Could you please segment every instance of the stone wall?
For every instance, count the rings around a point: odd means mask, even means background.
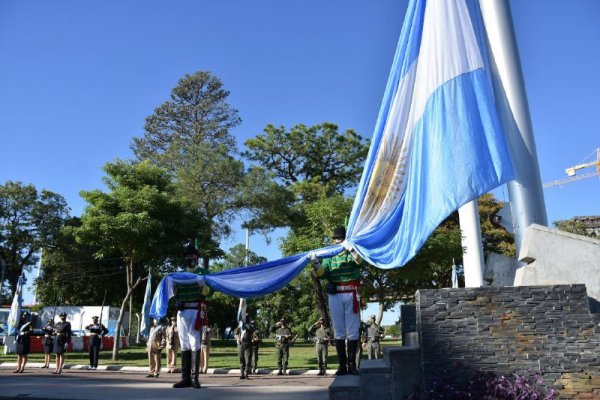
[[[558,285],[556,286],[486,287],[482,288],[421,290],[416,293],[416,318],[422,357],[423,383],[427,389],[437,379],[463,380],[479,371],[488,371],[500,375],[532,375],[539,371],[546,385],[557,388],[561,399],[600,399],[600,329],[590,313],[585,285]]]

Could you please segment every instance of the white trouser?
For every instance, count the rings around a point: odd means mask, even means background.
[[[178,334],[180,342],[180,347],[182,351],[192,350],[197,351],[201,349],[201,339],[204,327],[206,326],[201,326],[199,330],[195,330],[194,327],[198,310],[194,309],[179,310],[177,316]]]
[[[329,294],[328,297],[329,307],[334,333],[334,339],[340,339],[357,340],[359,337],[359,332],[360,316],[359,312],[355,313],[353,311],[353,293],[351,292],[345,293]]]

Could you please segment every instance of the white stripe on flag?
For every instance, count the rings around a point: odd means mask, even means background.
[[[425,13],[419,55],[399,84],[390,108],[364,203],[355,226],[353,236],[359,236],[369,231],[376,226],[398,205],[406,186],[406,168],[410,159],[411,140],[415,124],[422,116],[426,105],[432,94],[445,83],[465,73],[471,72],[484,66],[468,10],[464,0],[433,0],[426,3]]]

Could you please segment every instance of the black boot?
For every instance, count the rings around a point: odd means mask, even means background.
[[[242,369],[241,372],[240,379],[246,379],[245,371]]]
[[[282,367],[281,369],[280,367],[277,375],[283,375]]]
[[[357,375],[359,374],[358,370],[356,366],[356,359],[358,343],[358,340],[348,340],[347,346],[348,348],[348,352],[347,356],[348,360],[348,373],[353,375]]]
[[[180,382],[173,384],[173,388],[183,388],[192,386],[191,373],[191,358],[192,354],[191,350],[186,350],[181,352],[181,358],[182,368],[181,366],[182,374],[182,378]]]
[[[348,372],[347,367],[347,363],[346,344],[344,339],[336,339],[335,342],[336,352],[337,350],[339,364],[338,369],[335,374],[339,376],[342,375],[346,375]]]
[[[198,377],[200,369],[200,350],[195,351],[195,363],[194,378],[192,384],[193,387],[197,389],[201,387]]]

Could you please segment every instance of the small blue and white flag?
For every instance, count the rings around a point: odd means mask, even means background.
[[[151,275],[149,271],[144,298],[144,302],[142,308],[142,319],[140,325],[140,336],[147,338],[149,337],[151,321],[150,310],[152,301],[151,280]]]
[[[380,268],[394,268],[402,266],[415,255],[433,231],[448,215],[468,202],[513,178],[513,166],[494,100],[483,25],[478,3],[474,0],[412,0],[409,5],[366,163],[349,222],[346,247],[354,247],[363,258]]]
[[[17,285],[13,299],[7,323],[7,336],[15,336],[19,333],[19,329],[18,329],[21,318],[21,312],[23,300],[22,293],[24,282],[23,276],[19,276]]]

